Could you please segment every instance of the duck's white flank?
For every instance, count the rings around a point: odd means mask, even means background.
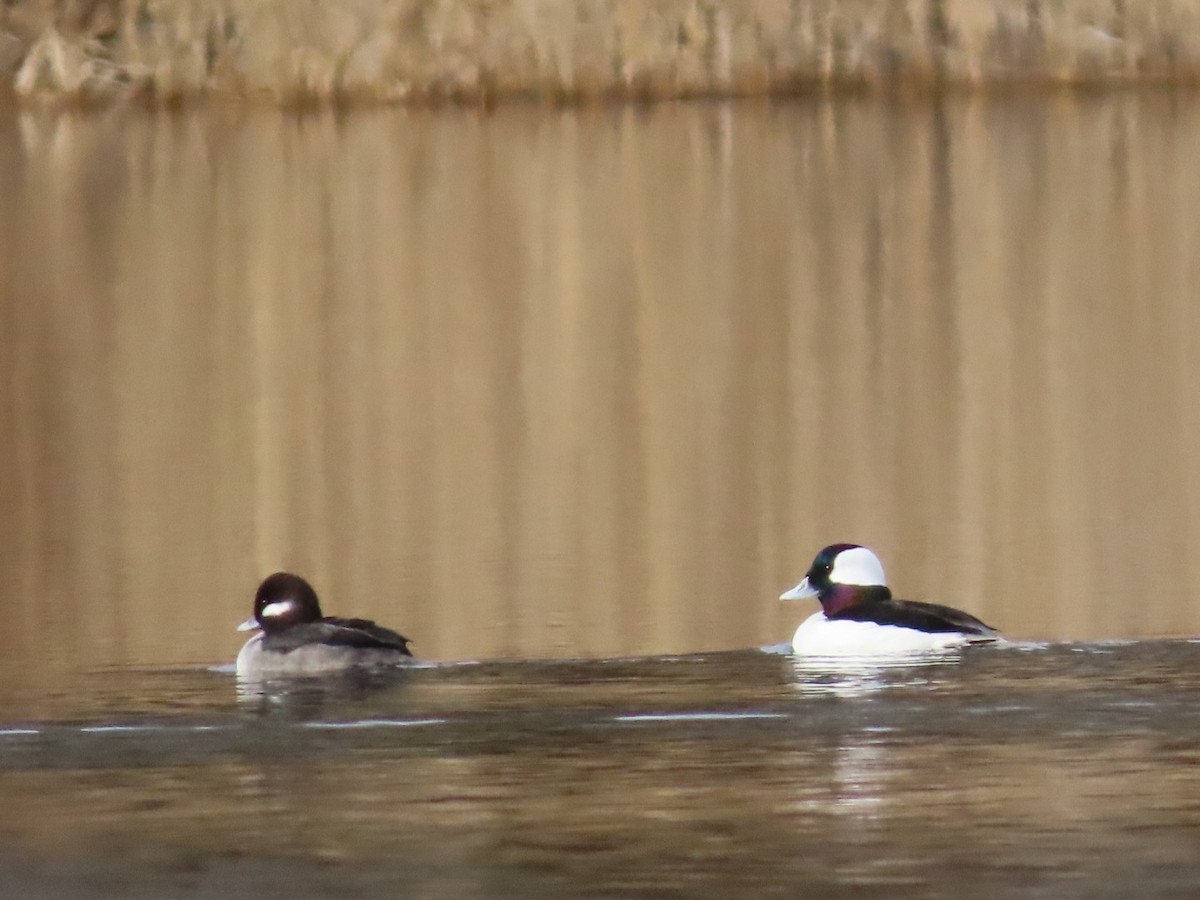
[[[956,632],[924,632],[916,629],[861,621],[828,619],[823,612],[817,612],[800,624],[791,640],[794,653],[804,656],[866,656],[917,653],[955,648],[969,643],[995,641],[994,636],[973,635]]]

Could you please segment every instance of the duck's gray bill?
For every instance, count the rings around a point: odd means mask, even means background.
[[[255,630],[261,627],[255,618],[251,617],[237,626],[238,632]]]
[[[810,586],[807,576],[801,582],[791,589],[781,594],[779,599],[784,601],[800,599],[817,596],[818,591]]]

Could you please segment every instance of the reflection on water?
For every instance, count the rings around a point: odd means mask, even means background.
[[[898,655],[882,659],[854,657],[792,657],[788,659],[796,688],[801,694],[850,697],[867,695],[884,690],[899,679],[909,684],[922,684],[928,681],[923,675],[931,667],[959,665],[965,652],[977,652],[973,649],[963,648]]]
[[[796,689],[823,676],[799,672],[787,657],[753,651],[690,657],[417,668],[395,684],[351,685],[334,681],[263,691],[260,703],[237,703],[230,675],[209,672],[116,674],[47,716],[0,709],[0,718],[23,726],[0,734],[0,804],[22,815],[0,817],[0,887],[7,896],[260,896],[265,892],[467,897],[787,895],[1057,897],[1191,896],[1200,873],[1195,847],[1200,783],[1200,644],[1138,642],[1037,648],[976,647],[957,664],[880,670],[875,691],[842,695]]]
[[[68,689],[75,666],[210,663],[233,659],[253,588],[264,573],[285,567],[309,574],[334,613],[372,616],[410,635],[422,659],[631,655],[749,647],[787,638],[803,614],[774,600],[831,540],[856,540],[877,548],[900,594],[958,605],[1018,637],[1082,639],[1200,632],[1200,551],[1198,325],[1200,171],[1189,150],[1200,140],[1200,103],[1166,94],[913,102],[873,99],[630,109],[398,112],[300,117],[218,110],[173,116],[0,114],[0,403],[7,425],[0,429],[0,653],[7,691],[31,682]]]

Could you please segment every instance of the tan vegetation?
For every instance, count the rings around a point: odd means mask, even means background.
[[[573,99],[596,97],[654,98],[773,93],[848,86],[1195,81],[1200,73],[1200,8],[1193,0],[10,0],[0,8],[0,82],[17,97],[89,101],[131,97],[163,102],[218,96],[261,98],[274,102],[406,102],[451,99],[485,102],[506,97]]]

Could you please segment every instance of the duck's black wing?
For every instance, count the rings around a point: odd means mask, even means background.
[[[411,652],[408,648],[409,639],[370,620],[327,617],[317,621],[295,625],[279,633],[268,635],[264,640],[264,648],[284,652],[315,644],[366,649],[391,649],[411,657]]]
[[[327,616],[320,624],[328,626],[330,630],[329,638],[324,642],[336,645],[396,650],[408,655],[412,655],[408,648],[409,639],[392,630],[379,625],[372,621],[363,619],[346,619]]]
[[[889,598],[860,603],[839,611],[827,618],[868,622],[910,628],[929,633],[960,633],[985,637],[999,637],[999,632],[968,613],[949,607],[926,602],[898,600]]]

